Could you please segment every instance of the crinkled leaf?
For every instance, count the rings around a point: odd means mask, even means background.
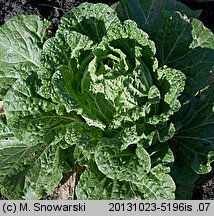
[[[116,12],[110,7],[108,5],[97,3],[99,4],[84,3],[80,5],[80,6],[73,9],[69,12],[64,15],[61,20],[59,30],[63,31],[64,29],[81,33],[81,34],[86,35],[92,40],[98,42],[102,41],[102,37],[106,35],[108,30],[113,27],[114,27],[121,23],[116,15]]]
[[[140,91],[148,91],[152,82],[152,78],[149,69],[155,68],[156,61],[152,57],[155,51],[154,44],[148,40],[148,36],[143,32],[131,21],[127,22],[122,26],[121,24],[109,30],[108,34],[106,35],[98,46],[92,47],[92,41],[86,36],[82,35],[78,32],[72,32],[69,34],[61,29],[54,39],[50,39],[45,43],[43,56],[46,60],[45,67],[51,68],[49,64],[53,62],[52,67],[52,79],[49,71],[50,76],[40,89],[43,93],[53,82],[53,87],[59,98],[66,107],[67,111],[75,110],[79,114],[91,125],[98,126],[102,128],[112,123],[114,124],[109,127],[119,127],[113,125],[121,123],[113,121],[123,121],[120,116],[125,115],[129,115],[123,117],[125,121],[131,121],[131,118],[140,118],[137,115],[138,107],[137,101],[132,97],[135,95],[144,99],[147,95]],[[129,73],[135,68],[135,62],[132,55],[141,56],[147,60],[146,66],[139,58],[134,74]],[[62,49],[60,40],[67,44],[67,50]],[[60,57],[66,54],[72,57],[68,62],[67,58],[63,59]],[[131,45],[123,48],[122,49],[121,45],[126,43]],[[141,50],[148,54],[144,56],[140,52]],[[146,69],[144,73],[141,72],[142,69]],[[95,10],[98,6],[93,5]],[[133,48],[137,46],[136,52]],[[128,35],[131,39],[126,39]],[[87,42],[88,46],[83,46]],[[130,62],[127,57],[131,57]],[[137,84],[132,84],[133,80]]]
[[[68,125],[75,121],[81,121],[81,119],[76,115],[65,113],[56,104],[49,102],[35,93],[32,85],[20,79],[16,83],[16,88],[9,90],[3,99],[4,111],[10,131],[13,137],[11,139],[8,134],[1,143],[2,144],[1,153],[1,173],[4,173],[4,177],[0,180],[3,186],[2,193],[9,198],[14,198],[37,199],[52,193],[54,189],[59,183],[62,177],[62,173],[70,169],[72,154],[72,150],[70,153],[69,159],[62,149],[70,147],[65,143],[64,138],[66,131]],[[21,141],[17,142],[17,136]]]
[[[86,169],[82,174],[80,178],[80,180],[77,186],[76,187],[76,193],[77,199],[84,200],[84,199],[97,200],[120,200],[124,199],[128,200],[131,199],[136,198],[134,192],[132,189],[131,184],[128,182],[121,182],[117,180],[113,180],[108,178],[102,173],[98,170],[97,166],[93,163],[89,163]]]
[[[75,162],[86,167],[77,187],[77,197],[83,199],[175,199],[175,184],[170,174],[178,185],[190,185],[201,174],[210,171],[214,155],[213,146],[213,88],[203,88],[212,83],[213,57],[213,34],[196,19],[198,12],[194,12],[177,1],[135,0],[133,2],[124,0],[117,4],[117,12],[126,11],[119,19],[114,9],[106,5],[85,3],[65,14],[55,35],[43,44],[44,23],[36,16],[19,16],[3,26],[0,32],[0,37],[6,41],[0,49],[0,113],[0,135],[1,155],[0,182],[3,194],[11,198],[37,199],[51,193],[62,177],[62,172],[70,172]],[[11,33],[12,26],[18,31],[11,38],[6,35]],[[136,22],[126,19],[133,18]],[[11,55],[13,48],[15,55]]]
[[[151,171],[150,173],[143,178],[140,182],[134,183],[133,184],[134,191],[141,191],[139,192],[143,193],[143,198],[147,200],[152,200],[157,199],[155,200],[170,199],[175,199],[175,190],[176,188],[173,180],[169,174],[160,174],[159,172]]]
[[[9,126],[18,137],[23,139],[29,135],[38,139],[45,140],[49,140],[54,139],[54,136],[60,136],[62,137],[65,133],[66,125],[74,121],[81,122],[81,118],[71,113],[70,114],[63,112],[63,108],[61,111],[60,107],[53,103],[47,101],[46,99],[39,97],[39,95],[34,95],[30,87],[25,82],[20,80],[20,81],[16,83],[17,87],[8,91],[3,101],[4,109],[7,120]]]
[[[171,168],[174,161],[174,157],[172,152],[167,144],[168,143],[157,143],[157,144],[148,148],[148,151],[151,156],[151,169],[149,173],[140,181],[132,183],[136,185],[136,186],[138,190],[139,191],[144,194],[144,199],[175,199],[175,188],[176,190],[175,184],[171,176],[170,175]]]
[[[118,146],[120,146],[120,143],[116,143],[116,141],[113,146],[110,140],[104,140],[103,142],[103,146],[98,149],[95,154],[95,160],[99,170],[109,178],[114,179],[130,181],[136,181],[136,182],[140,180],[149,172],[151,167],[151,163],[149,155],[144,148],[140,146],[136,149],[136,154],[135,151],[131,147],[126,149],[122,151],[119,150]]]
[[[84,151],[85,151],[91,154],[93,154],[98,147],[99,147],[99,143],[102,138],[103,134],[103,131],[98,128],[91,126],[89,126],[84,123],[71,123],[67,128],[67,130],[65,136],[65,140],[68,145],[68,146],[75,145],[79,146],[83,152]]]
[[[0,138],[0,173],[1,191],[4,196],[10,199],[18,199],[22,198],[31,199],[38,199],[43,197],[48,194],[51,194],[54,189],[59,183],[62,177],[62,173],[64,169],[62,162],[59,156],[60,154],[60,140],[56,139],[51,143],[40,143],[30,137],[26,137],[26,140],[21,141],[17,139],[7,126],[1,121],[0,127],[1,131]]]
[[[101,172],[99,171],[98,167],[94,164],[89,163],[86,169],[80,178],[79,184],[77,186],[77,198],[80,199],[118,199],[174,199],[175,184],[169,174],[170,170],[173,160],[173,154],[168,148],[167,144],[160,144],[163,148],[156,151],[158,147],[153,147],[155,148],[149,150],[154,153],[152,157],[154,160],[153,166],[149,173],[145,175],[141,180],[130,182],[132,181],[121,181],[116,178],[112,179],[109,178]],[[142,156],[140,149],[137,154]],[[161,166],[159,163],[161,160]]]
[[[154,112],[152,116],[149,120],[150,124],[154,125],[160,122],[165,122],[170,119],[169,118],[169,117],[180,109],[181,105],[178,99],[179,95],[180,96],[184,89],[185,83],[185,75],[180,71],[166,67],[163,67],[163,69],[158,69],[157,72],[157,85],[162,95],[162,98],[158,99],[161,101],[157,104],[160,106],[154,107],[154,111],[162,114],[157,114]]]

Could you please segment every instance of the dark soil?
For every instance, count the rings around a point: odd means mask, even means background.
[[[195,188],[193,192],[193,199],[198,200],[214,200],[214,169],[209,173],[207,174],[202,176],[197,180],[195,184]]]
[[[4,24],[8,20],[14,16],[20,14],[36,14],[43,18],[45,18],[52,21],[52,25],[49,30],[53,33],[56,29],[62,15],[73,7],[78,5],[83,2],[86,2],[86,0],[0,0],[0,25]],[[195,184],[195,188],[193,194],[193,199],[197,200],[206,199],[214,199],[214,168],[213,171],[208,174],[204,175],[199,178]],[[200,18],[204,25],[209,28],[214,32],[214,0],[206,3],[197,3],[196,0],[179,0],[186,4],[193,9],[201,9],[202,11]],[[63,181],[59,186],[54,192],[52,196],[48,197],[48,199],[74,199],[73,189],[75,181],[71,180],[74,179],[76,174],[72,174]],[[117,0],[87,0],[87,2],[97,3],[100,2],[111,4],[117,2]],[[5,199],[5,198],[0,195],[0,199]],[[206,2],[206,0],[203,1]]]
[[[85,0],[0,0],[0,26],[12,17],[19,14],[35,14],[39,15],[43,18],[45,18],[52,21],[52,26],[50,30],[56,30],[58,24],[61,17],[65,12],[69,11],[72,7],[77,6],[81,3],[87,1]],[[99,2],[111,4],[117,2],[117,0],[89,0],[86,2],[97,3]]]

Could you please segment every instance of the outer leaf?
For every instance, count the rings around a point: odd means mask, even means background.
[[[175,152],[176,160],[174,171],[173,175],[177,182],[181,184],[188,184],[196,180],[198,176],[196,173],[201,174],[208,173],[211,169],[210,163],[214,160],[214,138],[213,134],[214,128],[214,92],[213,87],[209,87],[209,88],[202,92],[197,98],[193,98],[191,102],[182,108],[181,112],[178,112],[175,121],[177,120],[179,128],[176,136],[172,139],[173,147],[173,151]],[[183,171],[183,173],[178,173],[178,169]],[[178,123],[178,118],[182,120]]]
[[[187,16],[192,18],[197,16],[200,14],[196,11],[193,11],[183,4],[178,1],[174,0],[135,0],[131,2],[128,0],[122,0],[117,10],[122,19],[131,19],[137,22],[140,27],[149,34],[152,39],[155,43],[158,48],[158,57],[163,66],[166,63],[169,57],[176,55],[181,55],[187,50],[188,46],[191,41],[191,37],[188,33],[191,29],[191,25],[187,25],[188,21]],[[171,30],[173,29],[173,35]],[[180,18],[183,17],[184,19]]]
[[[1,148],[1,172],[5,172],[5,177],[1,179],[1,186],[3,195],[10,199],[18,199],[22,198],[31,199],[38,199],[43,197],[48,194],[51,194],[56,186],[58,185],[62,177],[63,170],[58,163],[59,159],[59,148],[55,151],[51,150],[51,155],[49,152],[47,147],[41,154],[41,150],[39,153],[39,145],[31,145],[27,146],[19,145],[10,145]],[[48,161],[44,161],[48,158]],[[14,158],[11,160],[12,156]]]
[[[192,193],[195,187],[195,185],[193,182],[192,184],[186,185],[182,185],[176,184],[176,199],[179,200],[191,200],[192,198]]]
[[[194,95],[197,91],[202,89],[208,85],[210,81],[210,77],[213,76],[214,62],[213,64],[214,54],[214,34],[208,29],[203,26],[202,22],[196,19],[192,19],[190,22],[192,27],[191,34],[192,40],[188,50],[184,55],[177,59],[176,58],[166,63],[170,66],[178,69],[184,72],[187,77],[186,90],[187,95]]]
[[[70,158],[66,158],[66,155],[61,148],[68,148],[68,146],[63,139],[68,125],[75,121],[82,121],[75,115],[66,113],[62,114],[63,110],[61,110],[59,106],[44,99],[35,94],[34,84],[28,82],[29,80],[24,81],[20,79],[16,83],[17,87],[8,91],[3,102],[5,115],[6,115],[8,125],[14,133],[10,132],[14,138],[11,140],[10,138],[2,143],[1,154],[1,169],[0,173],[4,176],[1,180],[2,188],[3,186],[2,193],[7,197],[13,199],[25,198],[28,199],[37,199],[51,193],[61,180],[63,172],[69,169]],[[16,143],[17,138],[14,137],[14,134],[23,141]],[[70,153],[72,156],[72,151]]]
[[[1,160],[0,173],[1,191],[2,189],[2,182],[4,181],[6,174],[7,176],[8,167],[12,166],[9,164],[15,164],[19,159],[19,155],[16,153],[22,152],[22,151],[25,147],[21,141],[16,138],[6,125],[3,118],[1,116],[0,121],[0,149],[1,155],[0,153]],[[9,161],[5,160],[5,157],[8,157]],[[5,164],[6,164],[6,166],[2,165]]]
[[[62,177],[63,167],[60,163],[61,163],[59,156],[60,146],[53,146],[60,141],[56,140],[49,144],[45,143],[36,143],[35,140],[31,140],[30,137],[26,137],[26,140],[20,141],[16,138],[15,138],[13,134],[5,124],[1,121],[0,128],[1,133],[0,136],[0,181],[1,193],[5,196],[10,199],[18,199],[22,198],[31,199],[38,199],[42,197],[47,194],[50,194],[58,184]]]
[[[53,142],[48,146],[44,149],[38,157],[37,161],[33,163],[28,171],[25,176],[25,180],[24,197],[26,199],[36,199],[44,197],[44,196],[52,194],[53,191],[59,183],[62,178],[62,174],[64,171],[62,164],[59,163],[61,162],[60,155],[60,145],[58,140],[56,140],[55,143]]]
[[[183,145],[180,147],[178,143],[173,147],[173,151],[175,155],[175,162],[173,165],[172,170],[172,174],[171,174],[176,183],[183,185],[187,185],[191,184],[196,181],[199,176],[198,175],[191,167],[195,153],[196,155],[197,153],[193,151],[195,150],[188,150],[187,148],[183,148]]]
[[[65,132],[66,125],[74,121],[82,121],[79,117],[75,115],[66,113],[61,113],[60,115],[61,110],[59,106],[46,100],[36,95],[35,96],[30,88],[31,87],[26,85],[26,82],[20,80],[17,84],[17,87],[8,91],[3,101],[4,109],[7,120],[10,127],[15,133],[19,138],[25,139],[29,134],[37,140],[39,139],[44,141],[45,140],[48,142],[56,136],[57,134],[62,137]]]
[[[31,73],[31,70],[37,70],[40,66],[40,57],[41,49],[43,41],[44,33],[47,26],[38,16],[31,15],[29,16],[20,15],[13,18],[1,27],[0,32],[0,90],[12,84],[15,80],[21,76],[24,77]]]
[[[187,14],[190,17],[198,17],[200,13],[199,11],[193,11],[189,8],[180,2],[175,0],[135,0],[131,1],[127,0],[122,0],[120,4],[118,6],[117,10],[122,19],[126,19],[127,17],[134,20],[139,20],[139,22],[140,26],[153,32],[152,27],[157,24],[155,22],[161,19],[161,11],[178,11],[183,14]]]

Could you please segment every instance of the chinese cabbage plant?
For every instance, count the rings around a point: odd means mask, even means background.
[[[1,193],[10,199],[38,199],[52,193],[63,177],[63,173],[75,171],[78,165],[85,168],[75,189],[77,199],[169,199],[190,198],[193,185],[200,174],[208,173],[211,169],[211,163],[214,159],[214,103],[213,80],[214,54],[214,37],[212,32],[203,26],[197,17],[200,13],[192,11],[177,1],[137,0],[131,1],[123,0],[113,7],[100,3],[96,4],[84,3],[64,15],[54,36],[48,38],[46,31],[49,23],[34,15],[16,16],[1,27],[0,32],[0,171],[0,181]],[[185,188],[190,189],[185,197],[183,193]]]

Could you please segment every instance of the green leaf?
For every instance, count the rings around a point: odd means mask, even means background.
[[[43,197],[52,193],[54,189],[59,183],[62,177],[62,173],[71,168],[72,164],[71,160],[72,156],[72,149],[70,149],[68,144],[63,140],[66,133],[67,126],[74,121],[82,121],[77,115],[66,113],[57,105],[46,100],[35,93],[34,85],[27,80],[26,81],[19,79],[16,83],[16,88],[9,90],[5,96],[3,103],[8,129],[11,134],[5,134],[1,143],[1,168],[0,172],[3,176],[1,180],[2,192],[6,197],[16,199],[24,198],[27,199],[38,199]],[[66,148],[69,149],[71,154],[68,158],[63,150],[61,150]],[[7,129],[0,128],[1,132]]]
[[[136,177],[131,179],[135,181],[126,181],[128,178],[124,181],[120,181],[120,179],[110,177],[109,179],[106,175],[107,170],[109,168],[106,161],[106,169],[102,169],[104,167],[101,167],[101,173],[100,170],[100,166],[89,162],[86,169],[82,175],[76,189],[76,194],[78,199],[131,199],[174,199],[175,185],[172,179],[169,174],[171,165],[173,161],[173,154],[169,149],[166,143],[160,145],[164,148],[157,150],[159,146],[157,146],[150,150],[153,155],[151,156],[154,160],[152,167],[149,173],[145,175],[142,179],[136,181],[135,182]],[[139,157],[143,157],[145,150],[142,151],[142,146],[136,152]],[[114,177],[120,172],[113,169],[113,173],[117,173]],[[135,171],[135,175],[139,174]],[[118,159],[116,157],[115,161]],[[124,165],[121,166],[124,167]]]
[[[162,20],[161,21],[162,12],[169,11],[179,11],[180,13],[188,15],[190,17],[198,17],[200,13],[199,11],[194,11],[190,9],[190,8],[178,1],[174,0],[135,0],[131,1],[127,0],[122,0],[118,6],[117,11],[118,12],[121,19],[127,19],[127,18],[135,20],[141,28],[149,31],[154,33],[155,29],[151,29],[155,26],[156,26],[157,20],[159,24]]]
[[[192,200],[192,194],[195,187],[195,185],[193,182],[192,184],[184,185],[176,184],[176,200]]]
[[[38,199],[44,197],[44,195],[51,194],[54,189],[59,183],[62,177],[63,167],[61,163],[61,159],[59,157],[60,146],[59,143],[60,142],[57,138],[50,143],[40,143],[33,140],[29,137],[22,141],[18,140],[6,125],[1,121],[0,124],[0,169],[0,185],[2,194],[9,199],[19,199],[23,198],[28,199]]]
[[[80,6],[73,9],[69,12],[64,15],[61,20],[59,30],[62,31],[65,29],[71,31],[73,31],[81,33],[81,34],[89,36],[90,39],[95,42],[100,42],[110,28],[116,27],[120,22],[117,16],[116,17],[116,12],[110,7],[107,5],[99,3],[97,4],[86,3],[82,3]]]
[[[187,79],[186,83],[185,92],[188,96],[196,94],[200,90],[209,85],[210,79],[213,74],[213,70],[214,48],[214,34],[208,29],[203,26],[202,22],[196,19],[192,19],[190,22],[191,26],[191,35],[192,39],[189,45],[189,49],[179,58],[175,58],[168,62],[167,64],[170,66],[180,70],[185,73]]]
[[[102,138],[103,134],[103,131],[98,128],[91,126],[86,125],[88,124],[82,123],[74,123],[76,122],[72,123],[67,127],[67,130],[64,138],[68,146],[75,145],[79,146],[83,152],[84,151],[85,151],[91,154],[93,154],[99,146],[99,143]]]
[[[172,140],[173,145],[172,146],[175,153],[176,161],[173,175],[177,182],[181,184],[187,184],[191,183],[196,180],[198,176],[197,174],[204,174],[210,172],[212,168],[210,164],[214,159],[214,138],[213,134],[214,126],[214,91],[213,87],[209,87],[203,91],[196,97],[195,97],[185,106],[181,110],[175,117],[175,121],[177,120],[179,127],[179,129],[176,135]],[[179,123],[178,118],[180,121]]]
[[[21,15],[14,17],[2,26],[0,30],[0,91],[3,88],[8,88],[17,79],[21,76],[25,77],[30,74],[32,70],[37,70],[40,66],[40,57],[43,40],[45,34],[45,30],[47,26],[38,16],[31,15],[29,16]]]
[[[165,65],[182,71],[187,76],[187,83],[184,96],[182,96],[183,100],[187,100],[199,90],[200,90],[207,86],[211,71],[213,71],[214,45],[214,37],[212,32],[204,27],[202,23],[197,19],[198,11],[194,12],[179,2],[174,0],[161,1],[155,0],[135,0],[131,2],[127,0],[122,0],[117,9],[121,19],[131,19],[137,22],[140,27],[149,34],[150,38],[154,41],[157,49],[157,57],[161,66]]]
[[[172,165],[174,161],[174,156],[167,143],[156,143],[158,144],[152,146],[147,149],[151,157],[151,168],[150,172],[146,175],[144,177],[141,181],[135,182],[132,184],[136,186],[138,191],[139,191],[144,194],[143,195],[144,199],[175,199],[175,191],[176,187],[174,181],[170,175]]]
[[[131,199],[136,198],[134,192],[133,190],[132,192],[131,184],[127,182],[121,182],[117,180],[113,180],[108,178],[98,170],[98,169],[95,163],[89,162],[86,169],[83,173],[80,178],[80,180],[76,187],[76,193],[77,199],[82,200],[86,199],[95,200],[127,200]]]
[[[138,147],[136,150],[136,154],[135,154],[133,149],[131,149],[131,147],[126,149],[122,151],[120,151],[118,147],[119,147],[120,143],[116,143],[116,139],[114,145],[112,145],[111,140],[107,140],[103,140],[103,146],[98,149],[95,154],[95,160],[99,170],[109,178],[114,179],[130,181],[138,181],[142,179],[150,170],[151,164],[149,155],[143,147]]]
[[[34,95],[31,88],[27,84],[26,82],[20,80],[16,84],[16,88],[9,90],[5,96],[3,101],[4,107],[4,111],[7,118],[8,125],[17,136],[22,139],[29,135],[37,140],[49,140],[54,139],[54,136],[59,136],[61,137],[65,134],[66,126],[72,122],[79,122],[83,121],[76,115],[63,112],[63,109],[55,104],[47,101],[46,99],[42,98],[38,95]]]
[[[78,199],[170,199],[190,197],[191,191],[184,195],[183,190],[188,186],[192,186],[198,175],[209,172],[214,158],[214,139],[213,135],[214,123],[214,93],[212,79],[214,52],[213,34],[196,19],[199,13],[191,10],[176,0],[122,0],[113,7],[103,4],[83,3],[63,16],[56,34],[47,40],[45,35],[46,21],[42,21],[36,16],[17,16],[1,27],[0,34],[0,177],[1,193],[10,199],[39,199],[50,194],[59,183],[64,173],[69,172],[77,165],[86,167],[77,186],[76,194]]]

